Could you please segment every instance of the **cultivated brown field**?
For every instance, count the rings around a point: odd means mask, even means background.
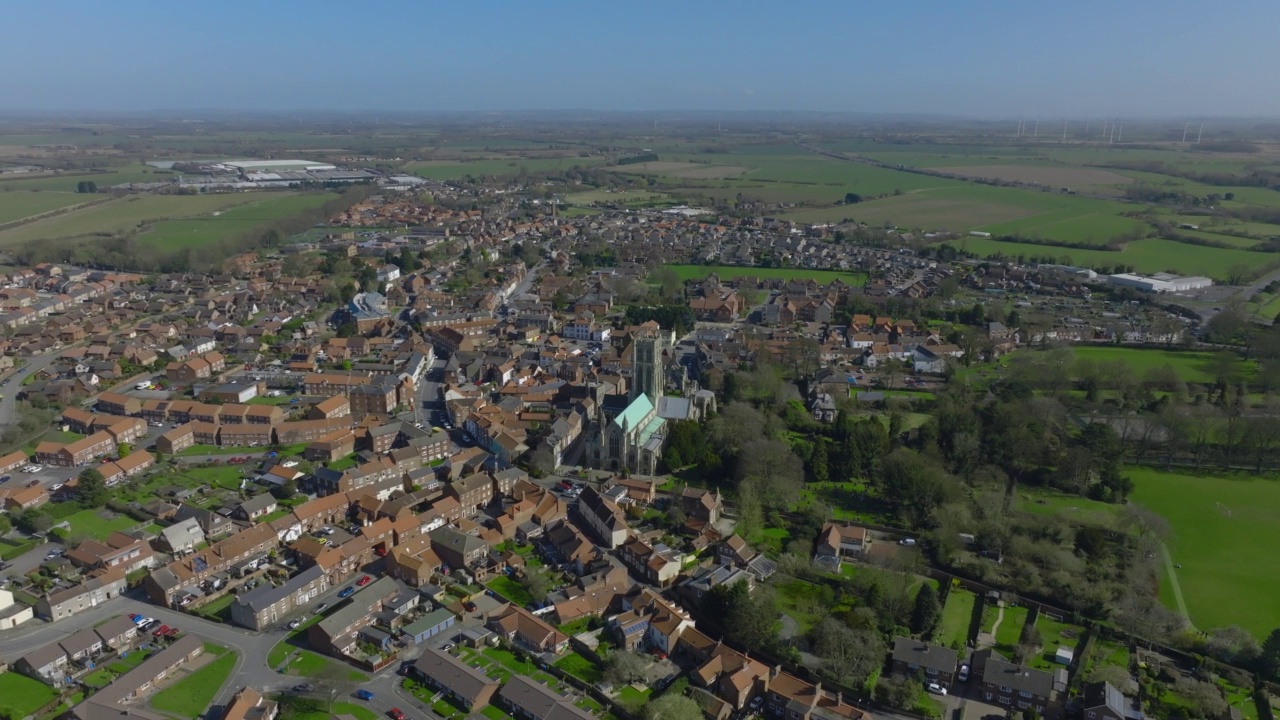
[[[1125,184],[1133,182],[1132,178],[1106,170],[1091,168],[1067,167],[1046,167],[1007,165],[992,165],[988,166],[962,166],[938,168],[942,171],[967,177],[989,179],[1021,183],[1035,183],[1048,186],[1064,187],[1098,185],[1110,185]]]

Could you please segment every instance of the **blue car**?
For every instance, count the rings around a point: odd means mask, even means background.
[[[351,596],[354,592],[354,587],[348,586],[339,592],[338,595],[339,598],[346,598]]]
[[[361,689],[356,691],[355,696],[357,698],[366,701],[373,700],[374,695],[370,690]]]

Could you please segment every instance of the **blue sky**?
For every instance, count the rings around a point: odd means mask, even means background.
[[[1220,4],[1165,1],[850,0],[621,2],[438,0],[347,2],[284,0],[178,2],[42,0],[10,4],[4,9],[5,39],[0,48],[0,110],[295,109],[440,111],[546,109],[644,110],[801,110],[1013,116],[1280,115],[1280,76],[1274,65],[1280,2],[1249,0]]]

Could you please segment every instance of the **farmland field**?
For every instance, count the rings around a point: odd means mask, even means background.
[[[665,200],[670,197],[663,193],[657,193],[645,190],[623,190],[619,191],[597,190],[571,193],[565,196],[565,201],[572,204],[585,205],[600,203],[614,203],[619,204],[640,203]]]
[[[0,192],[0,223],[6,223],[61,208],[103,198],[99,195],[47,192],[16,192]]]
[[[1237,265],[1249,268],[1249,276],[1256,277],[1280,265],[1280,259],[1272,255],[1237,249],[1227,249],[1185,244],[1163,239],[1144,239],[1128,243],[1122,251],[1088,250],[1023,243],[1008,243],[989,238],[967,237],[948,243],[958,248],[985,257],[1000,255],[1007,257],[1049,257],[1079,266],[1112,267],[1118,264],[1133,266],[1138,272],[1147,273],[1167,271],[1183,275],[1204,275],[1222,281],[1227,277],[1229,269]]]
[[[968,177],[991,179],[1023,183],[1035,183],[1060,187],[1117,184],[1133,183],[1134,179],[1111,171],[1091,168],[1058,167],[1027,165],[1001,165],[955,166],[945,168],[946,172]]]
[[[93,181],[100,191],[104,191],[111,186],[135,182],[164,182],[174,178],[173,172],[136,164],[113,167],[103,171],[80,171],[30,177],[25,175],[7,175],[0,178],[0,190],[7,191],[48,191],[74,193],[80,181]]]
[[[1130,368],[1136,376],[1141,377],[1150,370],[1171,366],[1185,383],[1211,383],[1215,381],[1211,371],[1216,354],[1209,352],[1188,352],[1161,349],[1106,346],[1078,346],[1073,349],[1075,357],[1100,363],[1107,362],[1122,362]],[[1252,372],[1257,365],[1251,360],[1243,362],[1242,366],[1246,373]]]
[[[156,223],[151,229],[139,236],[139,242],[167,251],[206,244],[238,236],[270,223],[275,220],[317,207],[333,196],[326,193],[313,193],[298,195],[256,195],[260,199],[222,211],[214,211],[201,217],[179,220],[169,220]]]
[[[162,195],[141,196],[135,195],[71,212],[0,232],[0,245],[9,245],[34,240],[74,237],[95,234],[115,234],[135,228],[146,221],[168,218],[188,218],[256,201],[255,196],[247,194],[229,195],[166,196]]]
[[[739,166],[679,161],[653,161],[617,167],[617,172],[627,172],[662,175],[674,177],[697,179],[711,179],[736,178],[747,172],[748,168]]]
[[[1130,499],[1166,517],[1174,530],[1168,546],[1172,559],[1182,567],[1175,570],[1192,622],[1201,630],[1238,624],[1261,638],[1280,625],[1280,604],[1275,601],[1274,578],[1280,577],[1280,553],[1275,552],[1280,536],[1280,480],[1247,474],[1199,476],[1134,467],[1125,470],[1136,486]]]
[[[860,286],[866,282],[865,273],[828,270],[819,270],[796,268],[768,268],[716,265],[670,264],[663,266],[673,269],[682,281],[704,279],[714,272],[722,281],[741,277],[799,279],[804,280],[810,279],[825,285],[836,279],[851,285]]]
[[[595,157],[580,157],[576,155],[556,158],[492,157],[473,159],[450,159],[415,161],[406,165],[405,171],[423,177],[440,180],[458,179],[468,176],[483,176],[488,175],[499,176],[518,175],[522,169],[529,172],[542,172],[568,169],[577,166],[586,167],[603,163],[605,158]]]

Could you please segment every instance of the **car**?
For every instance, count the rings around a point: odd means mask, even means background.
[[[162,625],[152,632],[153,637],[158,637],[166,634],[170,627],[166,625]]]
[[[163,427],[163,423],[162,423],[158,421],[152,421],[148,424],[152,427]]]
[[[388,716],[396,720],[406,720],[406,715],[398,708],[393,708],[388,711]]]
[[[342,589],[338,594],[338,597],[344,599],[350,597],[354,593],[355,589],[353,586],[348,586]]]
[[[9,481],[13,478],[12,477],[11,475],[3,475],[5,476],[0,476],[0,483],[4,483]]]
[[[169,627],[167,631],[163,635],[168,638],[175,638],[180,632],[179,628],[175,627]]]
[[[49,488],[52,491],[57,491],[63,487],[63,483],[60,482],[52,484]]]
[[[899,541],[899,545],[910,547],[916,545],[916,540],[913,538],[904,538]]]
[[[60,557],[60,553],[57,551],[52,551],[47,553],[45,557],[45,561],[51,561],[56,559]]]
[[[289,630],[296,630],[301,624],[301,620],[295,619],[286,624],[286,628]]]
[[[468,612],[476,612],[478,608],[474,602],[470,601],[465,601],[463,604],[464,609]]]
[[[969,678],[970,672],[970,667],[968,663],[962,663],[959,669],[958,676],[958,680],[961,682],[967,682]]]
[[[366,575],[360,578],[356,583],[356,586],[362,587],[368,584],[372,579],[370,576]]]
[[[926,688],[928,692],[943,696],[947,695],[947,689],[940,684],[935,682],[929,684]]]
[[[40,485],[40,481],[37,479],[33,479],[26,484],[27,488],[35,487]]]
[[[291,691],[297,693],[301,693],[310,692],[313,688],[312,684],[308,683],[300,683],[291,687]]]
[[[364,689],[358,689],[354,694],[356,698],[363,700],[368,701],[373,699],[374,695],[371,691]]]
[[[131,613],[127,616],[130,621],[137,623],[143,617],[139,614],[135,613]]]
[[[314,612],[318,614],[324,611],[328,607],[328,603],[322,602],[315,607]]]
[[[359,534],[361,526],[357,525],[351,525],[347,530],[348,533],[354,535]]]

